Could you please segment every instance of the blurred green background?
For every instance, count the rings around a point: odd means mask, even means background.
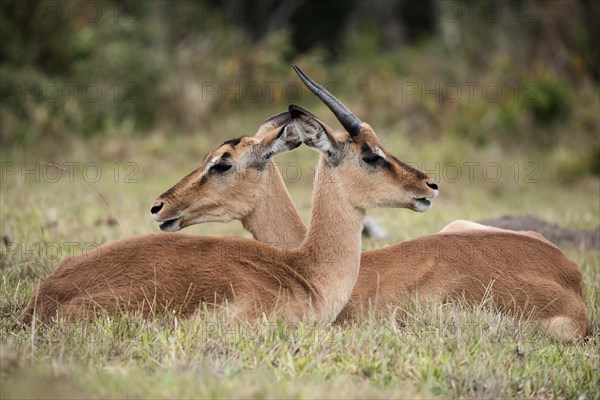
[[[587,175],[600,175],[599,112],[598,92],[600,55],[598,49],[600,5],[597,1],[445,1],[421,0],[351,1],[268,0],[255,3],[238,0],[182,1],[2,1],[0,5],[0,59],[2,88],[0,142],[4,151],[54,151],[58,142],[61,152],[75,138],[109,135],[196,135],[225,137],[253,133],[243,115],[257,115],[254,126],[274,112],[285,109],[289,102],[317,104],[295,77],[289,65],[294,62],[327,86],[376,129],[401,134],[415,143],[455,140],[481,148],[498,145],[502,152],[532,152],[548,160],[550,175],[569,183]],[[222,132],[222,120],[241,117],[237,132]]]
[[[600,269],[598,246],[559,244],[562,251],[579,265],[594,338],[575,346],[562,346],[520,327],[516,321],[499,335],[497,315],[452,308],[419,309],[405,321],[339,328],[346,341],[331,346],[315,342],[234,342],[227,336],[206,342],[192,319],[181,324],[107,320],[92,324],[57,325],[49,329],[14,330],[14,322],[36,287],[64,258],[125,237],[159,231],[149,212],[154,199],[199,165],[207,153],[228,138],[254,134],[261,121],[295,103],[307,108],[338,130],[339,124],[316,98],[304,88],[290,66],[293,62],[332,91],[362,119],[373,126],[385,147],[399,158],[423,170],[440,183],[440,195],[425,215],[391,208],[368,211],[390,234],[387,239],[363,239],[362,248],[368,250],[435,232],[456,219],[479,220],[501,216],[529,214],[572,229],[597,230],[600,223],[600,144],[599,53],[600,1],[329,0],[121,1],[0,1],[0,303],[0,397],[112,398],[207,397],[393,397],[594,398],[598,385],[598,337],[600,330]],[[303,219],[308,224],[316,153],[303,146],[274,158]],[[251,237],[239,223],[208,223],[186,228],[186,234]]]

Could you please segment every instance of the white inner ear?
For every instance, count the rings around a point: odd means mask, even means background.
[[[206,175],[209,171],[211,167],[215,165],[220,159],[220,157],[214,157],[208,162],[205,168],[202,172],[200,176],[200,179]]]
[[[269,152],[273,154],[277,154],[289,150],[288,146],[284,138],[285,134],[285,131],[283,134],[274,141],[270,147],[270,149],[266,150],[267,154]],[[288,129],[288,127],[287,127],[283,129]]]
[[[323,130],[321,130],[317,135],[314,141],[314,145],[319,149],[324,152],[328,152],[332,149],[332,145],[327,136]]]
[[[272,142],[270,146],[265,147],[261,155],[263,158],[284,152],[289,151],[291,148],[293,143],[299,140],[296,128],[293,124],[289,124],[283,128],[284,130],[278,138]]]
[[[311,119],[310,123],[302,123],[296,122],[299,124],[298,131],[303,142],[309,146],[317,149],[322,152],[329,152],[333,147],[325,131],[319,123]]]

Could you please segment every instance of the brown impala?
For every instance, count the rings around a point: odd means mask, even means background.
[[[99,312],[115,314],[125,309],[139,311],[145,314],[174,310],[189,316],[200,304],[227,304],[240,319],[256,319],[261,312],[276,312],[291,320],[331,321],[337,316],[350,297],[360,266],[360,233],[366,208],[374,206],[404,207],[424,212],[437,194],[437,186],[425,175],[390,157],[390,170],[378,171],[355,154],[373,157],[368,148],[384,153],[374,133],[365,124],[360,130],[339,137],[346,143],[346,152],[336,152],[335,157],[321,157],[314,190],[311,227],[302,244],[296,249],[282,249],[252,240],[187,236],[180,234],[157,234],[126,239],[100,247],[94,256],[82,255],[65,260],[38,289],[19,319],[25,323],[34,315],[46,322],[57,316],[76,318]],[[210,153],[202,164],[159,198],[151,210],[163,230],[174,230],[206,220],[200,213],[215,219],[215,204],[222,195],[226,198],[220,206],[238,212],[244,198],[251,195],[250,187],[257,184],[256,177],[269,166],[272,155],[298,147],[301,137],[310,140],[312,130],[319,128],[308,115],[296,110],[294,121],[282,127],[288,120],[285,115],[276,116],[261,129],[260,138],[246,137],[226,142]],[[236,191],[223,186],[229,180],[236,180]],[[332,185],[326,177],[339,173],[340,179]],[[361,186],[371,194],[367,197],[355,189]],[[200,197],[203,202],[192,202]]]
[[[501,311],[514,315],[531,315],[543,324],[551,335],[561,340],[572,341],[589,333],[589,324],[581,292],[581,274],[577,266],[542,236],[534,232],[515,232],[492,228],[466,221],[454,221],[437,234],[414,239],[382,249],[362,253],[360,272],[350,300],[338,317],[338,321],[357,320],[371,309],[381,313],[413,296],[418,296],[419,300],[464,299],[478,304],[488,297]],[[257,172],[258,176],[252,185],[244,186],[241,191],[238,181],[221,182],[220,195],[207,198],[201,190],[189,189],[193,192],[184,198],[190,203],[182,207],[195,210],[190,219],[197,218],[203,222],[241,220],[244,227],[258,240],[278,246],[287,247],[303,241],[307,231],[273,162],[269,161],[268,166]],[[303,81],[308,82],[315,93],[326,100],[334,97],[302,74]],[[365,163],[371,162],[373,169],[382,168],[382,161],[370,154]],[[312,118],[326,132],[333,136],[330,129],[322,122]],[[326,149],[331,151],[327,138],[321,138]],[[244,154],[238,151],[234,157],[244,158]],[[264,132],[259,130],[256,137],[263,138]],[[233,163],[243,168],[234,158]]]

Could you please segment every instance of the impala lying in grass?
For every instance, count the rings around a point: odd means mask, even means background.
[[[581,274],[577,266],[553,245],[535,232],[519,233],[492,228],[466,221],[455,221],[443,229],[441,233],[414,239],[382,249],[362,253],[360,272],[350,300],[338,316],[338,322],[360,319],[370,311],[383,312],[404,302],[412,296],[425,301],[437,301],[445,299],[466,300],[478,304],[488,299],[500,310],[516,316],[529,315],[541,322],[552,336],[565,341],[575,340],[589,333],[589,325],[581,292]],[[219,182],[220,187],[208,196],[201,190],[191,187],[181,191],[176,200],[159,198],[156,204],[162,204],[159,218],[166,219],[180,209],[187,210],[186,226],[198,222],[241,220],[244,227],[258,240],[276,245],[288,247],[305,239],[307,231],[273,162],[269,161],[251,186],[233,180]],[[335,158],[344,149],[348,134],[334,134],[327,125],[305,112],[301,112],[307,120],[303,126],[313,126],[320,136],[310,139],[313,146],[331,154]],[[376,173],[390,169],[385,164],[388,156],[373,146],[355,157]],[[330,105],[334,97],[302,74],[303,81],[308,82],[315,93]],[[243,174],[245,154],[239,149],[229,160]],[[343,107],[341,114],[351,116],[350,111]],[[256,137],[262,138],[264,134],[260,130]],[[222,152],[230,147],[224,144]]]
[[[35,316],[46,322],[55,317],[78,318],[102,312],[114,315],[123,310],[132,310],[148,314],[174,310],[188,316],[201,305],[229,305],[235,316],[245,320],[254,320],[263,312],[278,314],[289,320],[332,321],[347,303],[357,278],[360,264],[362,221],[366,208],[375,206],[404,207],[419,211],[428,210],[431,199],[437,195],[437,185],[424,174],[390,157],[392,169],[375,171],[357,155],[371,156],[366,147],[382,149],[374,133],[365,128],[364,132],[346,133],[347,153],[321,158],[314,189],[311,228],[298,249],[283,249],[252,240],[229,238],[197,237],[179,234],[159,234],[130,238],[100,247],[96,252],[67,259],[38,288],[20,318],[22,324]],[[255,172],[268,168],[272,155],[298,147],[300,143],[299,132],[310,132],[315,126],[304,126],[305,115],[300,113],[292,124],[285,113],[274,117],[262,126],[258,137],[244,137],[226,142],[210,153],[202,164],[161,196],[151,210],[163,230],[174,230],[215,217],[210,207],[204,208],[186,200],[191,194],[215,201],[220,195],[228,200],[219,206],[241,213],[243,193],[257,184]],[[333,174],[339,175],[339,181],[332,184],[326,179]],[[229,180],[236,180],[235,190],[224,184]],[[365,198],[357,186],[371,194]]]

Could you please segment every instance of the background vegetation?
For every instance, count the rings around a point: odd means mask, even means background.
[[[598,345],[600,330],[600,256],[597,248],[562,247],[584,272],[585,298],[594,328],[593,338],[577,345],[562,345],[547,338],[534,324],[500,317],[490,309],[451,304],[435,307],[402,304],[399,315],[346,327],[287,326],[281,321],[264,321],[260,336],[250,341],[230,333],[240,329],[224,316],[208,315],[187,322],[168,317],[145,321],[134,315],[124,319],[16,330],[12,324],[40,279],[44,279],[70,251],[76,254],[89,246],[158,230],[147,214],[153,199],[196,166],[208,151],[229,137],[252,134],[261,121],[295,102],[308,108],[336,127],[335,119],[300,85],[289,64],[295,63],[323,83],[378,132],[388,148],[401,159],[413,163],[438,179],[442,191],[433,208],[423,215],[400,210],[374,210],[370,213],[392,233],[387,241],[366,240],[362,247],[370,249],[436,231],[457,218],[477,220],[507,214],[530,214],[571,228],[594,229],[600,224],[600,125],[598,27],[600,2],[591,1],[283,1],[117,1],[37,1],[0,1],[0,181],[0,274],[0,391],[2,397],[377,397],[597,397],[600,372]],[[302,147],[277,159],[298,208],[308,223],[314,153]],[[196,234],[246,236],[239,223],[198,225],[187,230]]]

